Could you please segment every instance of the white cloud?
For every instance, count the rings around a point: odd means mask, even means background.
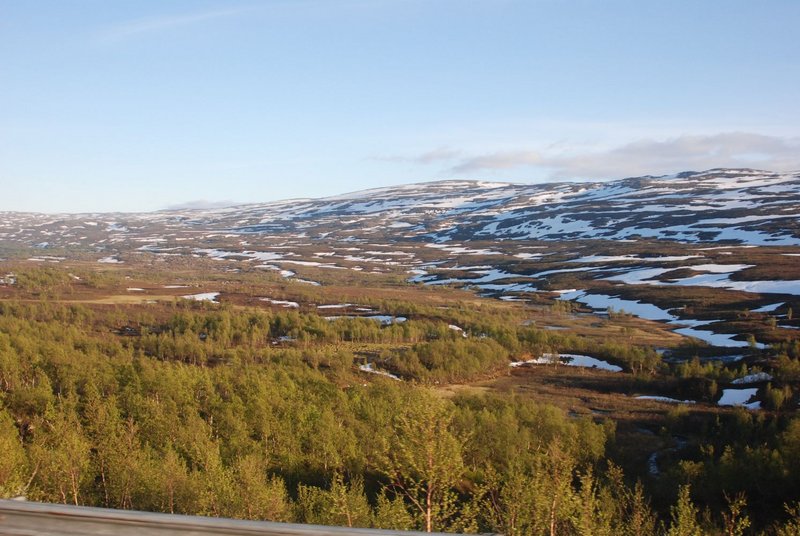
[[[752,167],[779,171],[800,169],[800,140],[740,132],[732,132],[709,135],[686,135],[664,140],[640,140],[605,151],[570,155],[556,155],[543,159],[541,165],[553,169],[553,176],[562,178],[573,177],[612,177],[651,174],[662,174],[687,170],[699,170],[720,167]]]
[[[395,157],[396,160],[420,164],[451,163],[448,174],[460,176],[484,172],[523,168],[545,170],[551,178],[617,178],[626,176],[657,175],[689,170],[701,170],[719,167],[746,167],[782,171],[800,169],[800,138],[774,136],[745,132],[724,132],[713,134],[676,136],[668,139],[643,139],[605,149],[569,149],[563,144],[552,145],[542,150],[513,150],[461,156],[463,152],[450,149],[433,151],[412,157]]]

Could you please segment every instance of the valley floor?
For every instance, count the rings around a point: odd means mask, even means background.
[[[731,288],[674,284],[704,274],[733,274],[718,267],[728,257],[763,278],[795,277],[796,268],[786,250],[748,249],[733,258],[722,248],[688,269],[666,245],[657,261],[634,261],[625,253],[598,278],[594,270],[605,246],[591,245],[553,246],[548,261],[526,259],[506,265],[471,251],[503,250],[506,260],[520,244],[477,244],[434,267],[427,248],[417,255],[425,273],[408,274],[408,265],[383,264],[383,271],[326,268],[314,264],[309,253],[295,247],[291,274],[257,267],[258,260],[218,255],[192,257],[121,253],[110,263],[62,253],[42,262],[25,253],[4,254],[0,287],[0,380],[6,440],[21,446],[18,467],[5,474],[4,494],[20,490],[37,500],[308,522],[411,528],[424,528],[428,513],[413,506],[432,481],[414,477],[417,470],[388,445],[410,440],[407,449],[428,448],[411,440],[425,435],[424,423],[446,430],[447,485],[437,500],[459,507],[435,520],[443,530],[514,530],[507,522],[514,508],[496,501],[515,490],[513,475],[569,474],[574,486],[561,489],[565,501],[596,493],[597,511],[581,522],[630,526],[628,515],[601,516],[603,494],[623,483],[632,494],[638,480],[648,501],[613,508],[646,508],[669,526],[689,489],[695,502],[711,509],[711,519],[694,518],[712,533],[724,525],[727,498],[743,493],[753,525],[764,529],[788,519],[782,505],[800,499],[793,454],[800,441],[795,411],[800,375],[800,342],[791,310],[800,306],[795,294],[754,294]],[[112,438],[93,427],[98,392],[109,401],[104,418],[117,419]],[[72,445],[86,456],[73,461],[53,435],[71,427],[79,431]],[[151,471],[166,460],[174,464],[179,489],[155,480]],[[683,336],[680,325],[722,336],[722,347]],[[643,262],[669,266],[651,281],[642,278]],[[262,505],[251,504],[231,490],[252,485]],[[537,523],[554,512],[533,512],[523,533],[538,533]],[[563,510],[565,532],[572,532],[577,512]],[[158,488],[158,502],[146,502],[141,493]],[[563,445],[564,465],[555,465],[557,445]],[[599,475],[595,489],[583,479],[590,472]],[[377,440],[369,448],[356,439],[364,434]],[[495,500],[494,514],[477,515],[488,503]],[[122,482],[119,475],[133,471],[138,481]],[[577,254],[587,269],[571,271]],[[560,292],[526,289],[533,282]],[[472,267],[491,263],[504,273]],[[97,444],[111,449],[103,459]],[[209,478],[229,483],[219,489]],[[474,284],[475,275],[493,280]]]

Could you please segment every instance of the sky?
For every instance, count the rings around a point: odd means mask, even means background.
[[[333,195],[367,188],[443,179],[474,179],[515,182],[609,179],[721,167],[749,167],[779,171],[800,170],[800,0],[265,0],[259,1],[157,0],[0,0],[0,211],[78,212],[133,211]]]

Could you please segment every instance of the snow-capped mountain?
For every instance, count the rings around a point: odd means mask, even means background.
[[[432,242],[510,239],[556,240],[583,239],[630,240],[651,238],[690,242],[717,242],[756,245],[800,245],[800,173],[776,173],[746,169],[717,169],[700,172],[687,172],[672,176],[630,178],[616,181],[542,184],[516,184],[475,181],[442,181],[376,189],[333,197],[252,204],[208,210],[184,210],[137,214],[48,215],[8,213],[0,214],[0,239],[58,246],[86,246],[117,243],[135,237],[203,231],[223,232],[239,235],[281,235],[319,237],[334,240],[384,239],[417,240]]]
[[[580,238],[628,239],[649,237],[685,241],[733,241],[757,245],[800,245],[800,174],[779,174],[748,170],[711,170],[699,173],[683,173],[676,176],[635,178],[603,183],[572,183],[527,185],[465,181],[446,181],[372,190],[331,198],[259,205],[196,215],[193,222],[226,226],[232,231],[249,233],[330,228],[331,233],[349,236],[350,232],[397,233],[406,238],[424,238],[439,241],[452,239],[495,238],[561,240]]]

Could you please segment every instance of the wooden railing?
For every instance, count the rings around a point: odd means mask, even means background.
[[[341,536],[345,535],[376,536],[420,536],[428,533],[391,530],[365,529],[238,520],[196,516],[190,516],[62,505],[10,500],[0,500],[0,535],[23,536],[101,535],[106,536],[182,536],[219,535],[234,536],[255,535],[278,536]]]

